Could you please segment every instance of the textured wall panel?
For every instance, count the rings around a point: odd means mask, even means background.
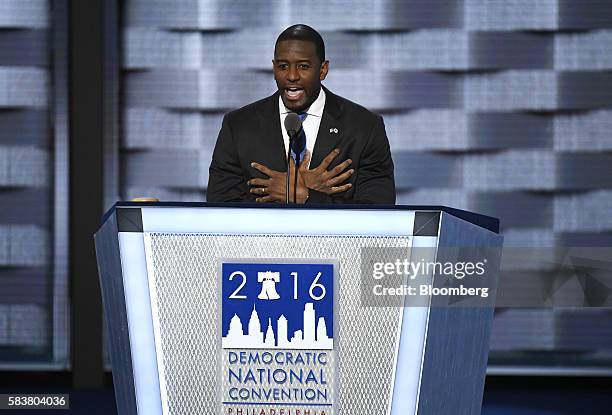
[[[538,193],[516,192],[478,192],[470,194],[469,203],[470,210],[479,212],[490,215],[494,215],[500,219],[500,223],[503,230],[511,228],[534,228],[543,226],[548,227],[552,227],[553,217],[553,198],[549,195]]]
[[[465,80],[464,87],[465,100],[464,105],[469,110],[495,111],[500,110],[553,110],[557,105],[557,78],[554,71],[537,71],[506,71],[501,73],[489,74],[468,75]]]
[[[0,266],[9,266],[13,267],[26,266],[42,266],[47,265],[48,261],[49,245],[49,237],[47,232],[39,227],[32,225],[0,225]]]
[[[460,160],[452,156],[448,155],[413,152],[400,152],[394,154],[395,174],[397,182],[397,188],[402,189],[436,187],[460,187],[463,179],[462,168]]]
[[[587,109],[612,108],[612,73],[606,72],[560,72],[558,81],[559,85],[558,107],[564,109]]]
[[[380,111],[387,109],[434,108],[455,108],[461,106],[462,98],[462,85],[460,80],[453,76],[437,73],[409,71],[393,71],[387,72],[380,70],[372,72],[361,70],[346,70],[340,69],[329,73],[326,84],[333,91],[353,101],[365,104],[370,108]],[[379,93],[371,94],[375,90]],[[361,85],[360,89],[354,86]]]
[[[553,144],[554,124],[550,116],[538,114],[529,114],[522,112],[484,112],[470,114],[469,125],[470,148],[476,149],[539,148],[551,148]]]
[[[167,148],[200,149],[207,153],[212,153],[218,132],[221,126],[223,114],[204,114],[192,112],[176,112],[153,108],[131,108],[126,111],[125,128],[125,139],[123,144],[126,149],[149,149]]]
[[[323,33],[331,70],[324,84],[339,94],[383,114],[395,162],[398,203],[449,205],[501,217],[507,247],[552,247],[557,244],[612,245],[609,221],[600,216],[610,211],[612,128],[612,59],[610,55],[612,2],[599,0],[441,0],[317,1],[303,2],[295,0],[253,1],[180,0],[176,2],[129,0],[125,2],[124,77],[123,197],[158,196],[166,200],[201,200],[205,190],[209,161],[223,113],[269,95],[275,90],[271,69],[274,41],[283,28],[298,22],[308,23]],[[498,316],[492,346],[506,351],[551,350],[568,342],[555,341],[571,335],[574,325],[554,322],[562,316],[517,313]],[[535,259],[519,264],[509,277],[515,288],[532,289],[551,275]],[[595,343],[575,345],[592,352]]]
[[[0,186],[9,186],[13,187],[18,186],[45,186],[49,178],[49,153],[39,148],[31,146],[0,146]]]
[[[126,68],[135,69],[145,68],[168,67],[198,69],[202,62],[202,53],[201,34],[192,32],[171,32],[145,27],[136,27],[134,28],[127,28],[124,32],[123,64]],[[212,54],[207,50],[207,60]]]
[[[469,148],[468,122],[466,113],[459,110],[417,110],[408,112],[385,114],[384,119],[385,127],[390,141],[390,145],[394,152],[406,151],[449,150],[465,150]]]
[[[423,109],[405,112],[394,112],[384,115],[384,120],[391,147],[394,152],[423,150],[424,151],[439,150],[444,151],[500,149],[513,148],[551,148],[553,144],[553,135],[555,130],[553,120],[548,116],[519,113],[501,113],[487,112],[470,114],[460,110],[428,110]],[[597,129],[597,133],[603,133],[602,129]],[[609,142],[602,137],[602,142]]]
[[[36,305],[24,304],[15,305],[9,305],[9,322],[8,339],[7,344],[14,346],[40,347],[46,345],[49,335],[48,329],[49,323],[47,313],[45,309]]]
[[[129,183],[140,186],[150,186],[157,185],[178,188],[203,188],[208,180],[208,168],[211,159],[210,155],[188,150],[158,150],[160,151],[137,152],[129,153],[122,163],[122,169],[125,175],[125,180]],[[181,166],[181,169],[174,169],[168,170],[163,166]]]
[[[559,187],[563,189],[574,189],[579,190],[604,188],[608,189],[612,188],[612,176],[611,172],[612,166],[612,154],[574,153],[562,153],[558,155],[557,165],[558,179]]]
[[[10,188],[0,190],[0,224],[6,225],[10,224],[21,225],[31,224],[43,227],[47,225],[49,221],[50,213],[48,207],[51,204],[50,195],[44,192],[41,192],[39,188]]]
[[[0,66],[46,66],[49,62],[49,55],[48,51],[49,47],[47,43],[48,33],[43,30],[23,30],[14,30],[0,31]],[[14,46],[19,45],[19,47]]]
[[[504,310],[496,314],[492,328],[491,343],[491,348],[500,351],[510,351],[518,349],[525,350],[553,350],[555,343],[555,319],[552,310],[511,310]]]
[[[55,357],[53,346],[65,342],[67,333],[52,323],[54,310],[66,309],[66,299],[55,302],[62,295],[59,285],[54,285],[54,265],[50,258],[53,251],[54,213],[61,211],[61,204],[54,204],[53,155],[55,146],[52,123],[56,109],[51,107],[54,95],[52,80],[58,81],[61,77],[53,77],[54,53],[64,49],[60,44],[53,44],[54,23],[50,17],[52,8],[58,5],[48,0],[0,0],[0,365],[13,365],[26,364],[31,370],[40,364],[52,363]],[[55,316],[65,320],[67,315],[60,312]],[[62,7],[53,9],[60,15]],[[60,263],[67,258],[59,258]]]
[[[464,160],[464,177],[463,186],[469,189],[490,191],[509,190],[551,190],[555,188],[556,178],[556,160],[554,154],[546,151],[526,151],[515,150],[496,154],[485,154],[465,155]]]
[[[612,345],[609,340],[612,336],[609,323],[610,315],[610,310],[570,310],[560,309],[556,310],[505,310],[497,314],[493,327],[491,346],[498,350],[510,351],[517,348],[534,352],[543,350],[572,352],[576,350],[592,349],[602,347],[609,349]],[[584,325],[585,317],[589,320],[590,324]],[[605,364],[606,359],[603,355],[600,360]],[[530,344],[526,349],[523,344]]]
[[[8,342],[9,334],[9,315],[8,311],[10,306],[5,304],[0,304],[0,344],[5,344]]]
[[[0,3],[0,28],[44,28],[48,26],[48,9],[49,5],[47,0],[2,0]]]
[[[570,232],[564,233],[560,232],[556,234],[558,243],[560,246],[595,247],[608,247],[612,246],[612,233],[608,232],[607,233],[597,232]]]
[[[598,30],[598,31],[578,33],[558,33],[555,37],[555,59],[554,66],[559,70],[608,70],[612,69],[612,55],[610,52],[610,46],[612,43],[612,30]]]
[[[31,266],[14,268],[0,268],[0,305],[5,304],[35,304],[41,306],[47,306],[49,303],[49,290],[52,289],[53,282],[49,277],[49,271],[45,267]]]
[[[559,114],[554,117],[554,138],[555,136],[554,149],[561,151],[607,151],[612,150],[612,137],[610,133],[612,130],[612,111],[600,110],[599,111],[585,112],[570,114]]]
[[[234,67],[236,62],[239,62],[238,69],[255,69],[271,71],[274,48],[274,43],[279,33],[275,30],[255,29],[251,31],[224,31],[202,34],[198,32],[172,32],[149,28],[136,27],[125,31],[124,65],[129,68],[150,68],[163,67],[216,69]],[[361,64],[371,57],[372,50],[379,50],[370,44],[376,38],[358,33],[336,32],[323,32],[322,36],[327,40],[326,49],[326,57],[332,61],[334,68],[352,68]]]
[[[153,27],[195,29],[199,27],[198,0],[178,0],[171,2],[160,0],[135,0],[125,2],[125,24],[129,27]],[[210,9],[211,20],[216,9],[213,2]]]
[[[549,248],[556,246],[556,236],[552,229],[542,227],[540,228],[534,228],[528,229],[514,228],[508,229],[504,231],[504,246],[512,248],[542,248],[540,247]]]
[[[558,7],[557,0],[464,0],[465,8],[465,29],[472,30],[494,31],[497,30],[551,30],[557,28],[558,24]]]
[[[576,310],[568,309],[563,309],[555,310],[555,330],[557,334],[555,349],[571,352],[575,350],[581,350],[612,349],[612,327],[609,323],[612,316],[612,312],[606,308],[599,309]],[[587,318],[590,324],[583,324]],[[606,358],[601,358],[603,364],[605,364]]]
[[[477,32],[470,35],[471,67],[481,69],[547,69],[553,67],[554,57],[554,37],[550,34],[538,34],[519,32]]]
[[[607,0],[558,0],[559,4],[559,13],[560,27],[566,29],[585,29],[608,28],[612,28],[612,8]]]
[[[427,188],[422,188],[424,189],[406,190],[398,191],[396,204],[414,205],[451,206],[456,208],[465,210],[469,209],[469,204],[470,194],[466,191],[455,188],[454,189],[440,188],[435,189]]]
[[[13,67],[0,67],[0,107],[20,107],[24,106],[33,107],[39,107],[46,106],[47,102],[47,95],[48,73],[44,70],[32,68],[24,67],[17,68]]]
[[[295,0],[250,0],[247,8],[242,0],[227,0],[216,2],[201,0],[181,0],[174,2],[136,0],[127,3],[126,18],[128,26],[152,26],[168,28],[213,29],[221,29],[274,26],[287,26],[297,21],[309,24],[315,24],[323,30],[333,29],[352,30],[408,29],[428,27],[459,27],[463,19],[460,2],[453,2],[418,0],[408,0],[400,2],[393,0],[381,0],[377,2],[366,0],[354,0],[349,4],[341,0],[317,0],[306,3]]]
[[[50,142],[48,123],[48,114],[46,110],[38,109],[20,109],[18,110],[8,110],[0,111],[0,143],[4,145],[37,145],[41,147],[48,147]]]
[[[298,21],[319,26],[326,29],[375,30],[431,28],[447,28],[460,27],[463,21],[461,2],[418,0],[380,0],[375,2],[368,0],[359,0],[348,2],[341,0],[314,0],[306,3],[298,0],[290,0],[289,17],[288,21],[277,23],[288,25]]]
[[[595,191],[582,194],[559,195],[554,198],[554,230],[560,232],[566,232],[593,231],[597,232],[612,231],[612,191]]]
[[[166,201],[193,202],[205,202],[205,194],[199,189],[192,190],[174,189],[166,187],[156,186],[131,186],[124,189],[123,199],[128,200],[139,197],[154,197]]]
[[[240,68],[265,69],[270,71],[275,41],[279,33],[278,30],[254,29],[247,31],[225,31],[206,33],[202,35],[196,32],[173,32],[150,28],[136,27],[126,29],[125,36],[124,65],[129,68],[177,67],[188,68],[194,67],[213,68],[223,68],[231,65],[237,59],[240,63]],[[469,60],[468,33],[458,30],[442,30],[437,29],[405,32],[373,33],[320,31],[326,42],[326,57],[331,60],[332,68],[352,68],[370,63],[374,65],[384,62],[385,68],[391,70],[436,69],[440,70],[467,69]]]
[[[387,70],[466,70],[469,65],[469,34],[461,30],[437,30],[419,30],[407,32],[395,32],[370,34],[365,37],[361,37],[361,42],[367,45],[362,63],[368,63],[374,66],[381,66]],[[330,59],[336,58],[340,53],[330,54]]]
[[[248,31],[224,32],[201,35],[200,42],[202,52],[200,66],[216,70],[224,68],[230,69],[234,67],[240,69],[264,69],[272,73],[272,60],[274,56],[274,42],[279,34],[272,30],[259,30],[255,29]],[[345,35],[343,39],[351,39],[355,36]],[[359,45],[352,45],[353,51],[359,49]],[[349,43],[340,41],[342,45]],[[228,50],[227,45],[233,46]],[[326,51],[328,56],[330,51]]]
[[[154,106],[169,108],[198,109],[208,109],[231,108],[245,105],[250,102],[272,94],[276,88],[270,75],[258,73],[240,72],[222,72],[202,70],[183,70],[179,71],[158,70],[144,73],[137,72],[130,73],[126,95],[126,101],[129,106],[141,106],[145,107]]]

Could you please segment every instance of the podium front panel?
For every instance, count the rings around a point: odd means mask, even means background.
[[[120,278],[124,288],[125,304],[123,313],[114,311],[109,321],[110,337],[123,319],[130,335],[119,347],[128,351],[129,365],[118,358],[112,360],[114,377],[128,376],[133,380],[134,393],[121,395],[127,402],[118,402],[119,413],[158,414],[192,414],[196,413],[288,415],[370,413],[392,414],[417,413],[425,353],[430,308],[390,305],[385,297],[364,299],[363,266],[384,259],[390,248],[410,258],[412,246],[421,248],[418,254],[436,259],[440,215],[430,217],[436,224],[432,228],[419,212],[400,210],[326,210],[151,207],[117,209],[116,232],[121,261],[121,276],[107,274],[101,265],[101,278],[104,294],[110,293],[110,280]],[[333,304],[324,306],[323,291],[333,298]],[[324,275],[316,269],[328,269],[326,282],[316,279]],[[97,245],[103,240],[104,226],[97,236]]]

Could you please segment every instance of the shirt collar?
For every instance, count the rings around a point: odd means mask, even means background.
[[[309,116],[315,116],[321,118],[324,108],[326,99],[326,95],[323,88],[321,87],[318,97],[316,99],[306,111]],[[282,100],[282,98],[279,94],[279,110],[280,114],[286,114],[293,111],[286,108]]]

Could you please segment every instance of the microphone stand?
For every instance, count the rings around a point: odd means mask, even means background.
[[[286,161],[287,163],[286,189],[286,204],[289,204],[290,200],[290,168],[291,150],[293,143],[294,140],[297,132],[292,131],[288,131],[289,135],[289,142]],[[297,174],[296,177],[297,179]]]
[[[294,187],[294,199],[293,203],[297,205],[297,190],[298,174],[300,163],[300,155],[296,154],[295,168]]]

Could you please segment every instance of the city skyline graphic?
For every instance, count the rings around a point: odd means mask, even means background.
[[[333,350],[333,337],[328,336],[326,318],[321,316],[317,319],[314,303],[306,303],[302,315],[302,329],[295,330],[291,336],[288,330],[288,319],[283,313],[275,321],[276,331],[273,326],[272,318],[268,318],[266,330],[262,330],[262,324],[254,302],[245,334],[243,322],[236,313],[232,316],[227,334],[222,337],[222,348],[227,349],[235,348],[256,349],[294,349],[317,350]]]

